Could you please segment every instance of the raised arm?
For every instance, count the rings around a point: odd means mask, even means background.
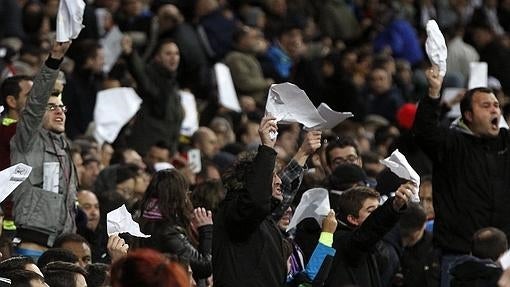
[[[426,75],[429,87],[428,95],[421,100],[418,106],[413,129],[417,142],[429,156],[435,156],[440,147],[443,146],[446,140],[447,129],[439,126],[440,102],[440,92],[443,80],[439,73],[437,66],[434,66],[426,71]]]
[[[21,113],[20,119],[17,125],[17,130],[12,142],[16,146],[19,151],[26,151],[29,147],[33,136],[42,128],[42,124],[48,101],[58,75],[60,65],[71,42],[61,43],[54,42],[50,54],[48,58],[34,79],[32,88],[28,96],[27,102],[25,107]]]
[[[276,153],[273,148],[275,140],[269,135],[277,130],[276,122],[274,117],[264,117],[261,122],[259,129],[259,133],[262,143],[259,147],[258,152],[247,171],[241,171],[246,173],[245,187],[235,191],[230,199],[227,192],[227,197],[224,202],[225,210],[225,222],[232,232],[237,232],[242,229],[245,234],[254,230],[271,212],[271,205],[273,173],[276,157]]]
[[[188,238],[181,233],[175,234],[173,229],[169,229],[165,236],[169,240],[165,240],[168,245],[167,250],[174,250],[177,255],[187,261],[188,261],[195,275],[199,278],[206,278],[210,276],[212,272],[212,258],[211,254],[212,250],[212,234],[213,224],[211,211],[208,211],[204,208],[196,208],[194,211],[194,220],[195,224],[198,229],[199,241],[198,247],[196,248],[189,242]]]
[[[301,184],[304,172],[304,168],[308,157],[314,153],[321,145],[321,131],[308,131],[306,134],[302,144],[294,157],[284,169],[281,176],[281,182],[282,180],[281,188],[283,197],[282,201],[273,212],[273,217],[277,222],[281,217],[291,204]]]
[[[380,241],[397,223],[399,219],[399,214],[401,210],[405,209],[412,195],[412,183],[409,182],[401,185],[397,190],[395,197],[388,199],[384,204],[373,211],[359,227],[353,232],[347,235],[347,238],[337,241],[335,246],[337,250],[342,249],[349,263],[356,267],[373,249],[378,241]]]
[[[121,42],[122,52],[127,61],[129,71],[132,75],[137,83],[141,92],[140,95],[142,98],[149,97],[153,99],[157,98],[159,94],[157,87],[151,80],[145,71],[145,66],[141,58],[135,50],[134,51],[132,40],[129,36],[125,36]]]

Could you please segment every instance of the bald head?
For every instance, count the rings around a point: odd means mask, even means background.
[[[87,217],[87,228],[94,231],[96,230],[99,223],[100,216],[99,205],[98,199],[94,193],[90,191],[86,190],[80,190],[77,195],[79,206],[83,210]]]
[[[206,127],[201,127],[192,135],[192,142],[194,147],[200,149],[201,153],[207,158],[211,159],[217,154],[219,150],[218,145],[218,140],[216,135],[210,128]]]

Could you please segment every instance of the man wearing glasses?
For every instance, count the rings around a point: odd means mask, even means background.
[[[16,133],[11,141],[11,164],[24,163],[33,168],[29,178],[20,185],[13,193],[14,211],[14,219],[16,226],[16,237],[22,240],[17,247],[18,254],[37,259],[48,247],[52,247],[55,238],[62,233],[74,232],[76,228],[74,223],[77,182],[76,172],[70,156],[70,145],[64,136],[66,118],[65,114],[66,110],[59,93],[52,92],[59,72],[59,68],[70,43],[55,43],[47,60],[34,80],[24,108],[18,121]]]
[[[326,154],[326,161],[331,174],[339,165],[348,164],[354,164],[362,168],[362,161],[358,151],[357,145],[353,139],[346,137],[344,138],[339,138],[336,140],[328,143],[325,154]]]

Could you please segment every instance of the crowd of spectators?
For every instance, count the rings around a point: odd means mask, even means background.
[[[18,162],[33,166],[30,176],[0,206],[0,286],[356,286],[496,286],[503,272],[497,258],[508,249],[510,223],[507,210],[510,164],[509,135],[503,126],[510,116],[510,0],[441,1],[365,0],[85,0],[84,28],[73,42],[54,43],[59,0],[1,0],[0,5],[0,101],[0,171]],[[304,90],[315,107],[324,102],[336,111],[352,112],[355,116],[328,130],[305,130],[301,124],[277,124],[274,115],[265,114],[266,97],[272,84],[290,82]],[[132,87],[142,100],[140,108],[112,143],[95,138],[95,112],[97,92],[118,87]],[[331,210],[321,223],[309,218],[286,230],[304,191],[320,187],[328,190]],[[427,21],[436,20],[448,45],[447,71],[444,77],[429,63],[424,48]],[[124,205],[149,238],[138,238],[125,234],[107,235],[106,214]],[[400,179],[380,162],[398,148],[421,177],[420,187]],[[242,111],[234,111],[222,105],[218,89],[217,62],[228,66]],[[470,63],[480,61],[488,63],[488,87],[468,90]],[[188,108],[181,103],[185,93],[195,99],[199,125],[192,130],[182,127]],[[411,203],[413,189],[419,193],[420,204]],[[198,149],[200,154],[199,165],[191,159]],[[447,91],[455,91],[456,97],[442,97]],[[499,284],[505,285],[505,273]]]

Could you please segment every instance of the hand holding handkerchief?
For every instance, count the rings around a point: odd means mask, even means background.
[[[322,228],[322,222],[324,218],[329,214],[330,210],[330,205],[328,191],[323,188],[314,188],[307,191],[303,194],[300,202],[295,211],[287,228],[287,231],[297,226],[300,222],[306,218],[314,218]]]
[[[33,167],[20,163],[0,171],[0,203],[12,193],[23,181],[27,179]]]
[[[81,0],[60,0],[57,16],[56,31],[56,42],[68,42],[73,39],[76,39],[84,26],[82,23],[85,9],[85,3]]]
[[[406,180],[412,181],[415,185],[413,189],[413,196],[411,199],[412,202],[420,202],[419,195],[420,178],[416,171],[412,168],[403,154],[397,149],[387,158],[380,161],[380,162],[387,167],[395,174],[399,177]]]
[[[128,233],[134,236],[139,237],[146,238],[152,236],[143,234],[140,230],[139,224],[133,220],[131,214],[127,210],[126,206],[123,205],[117,209],[112,211],[107,214],[107,230],[108,236],[117,233]]]
[[[439,67],[439,72],[442,77],[444,77],[446,73],[447,61],[447,48],[444,37],[441,32],[435,20],[429,20],[426,27],[427,35],[427,39],[425,45],[426,51],[429,58],[431,62]]]

